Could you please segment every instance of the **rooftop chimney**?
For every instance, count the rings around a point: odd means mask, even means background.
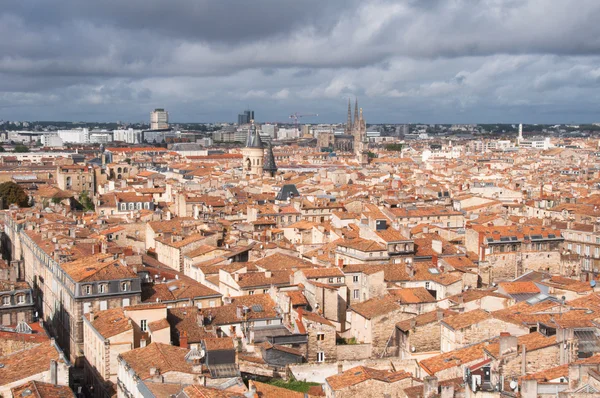
[[[442,309],[437,309],[436,314],[437,320],[439,321],[443,319],[444,317],[444,310]]]
[[[272,272],[270,271],[265,271],[265,277],[267,278],[271,278],[272,276]]]
[[[51,384],[56,385],[58,384],[58,364],[56,360],[52,359],[50,361],[50,380]]]
[[[186,331],[182,331],[182,332],[179,339],[179,346],[183,348],[189,348],[188,339],[188,335]]]
[[[91,322],[93,322],[95,319],[95,315],[93,310],[90,310],[89,313],[89,317]]]
[[[443,241],[435,239],[437,240],[432,240],[432,249],[438,254],[442,254],[442,242]]]
[[[437,377],[433,376],[428,376],[423,379],[423,394],[424,398],[430,398],[436,396],[438,393],[438,381]]]
[[[147,343],[147,342],[146,338],[142,337],[140,340],[140,348],[146,347]]]
[[[501,332],[499,340],[499,352],[501,356],[512,353],[516,353],[517,349],[517,337],[510,334],[506,332]]]

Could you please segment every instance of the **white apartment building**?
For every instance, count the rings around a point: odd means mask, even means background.
[[[79,129],[63,130],[58,130],[57,134],[64,143],[70,143],[85,144],[90,143],[90,136],[89,129],[85,128],[77,128]]]
[[[168,113],[165,109],[161,108],[157,108],[151,113],[150,118],[150,125],[151,130],[155,130],[166,129],[169,127],[168,122]]]
[[[113,130],[113,140],[127,143],[132,144],[138,144],[143,141],[142,136],[142,130],[135,130],[130,128],[128,129],[121,129]]]

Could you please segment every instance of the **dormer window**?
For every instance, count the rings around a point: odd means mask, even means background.
[[[25,295],[18,295],[17,298],[17,303],[20,304],[24,304],[25,302]]]
[[[107,291],[107,285],[105,284],[100,284],[99,287],[99,292],[102,293],[106,293]]]
[[[3,296],[2,299],[2,305],[5,306],[10,305],[10,296]]]
[[[91,285],[87,285],[83,287],[84,291],[84,292],[86,295],[90,295],[92,292],[92,287]]]
[[[121,290],[124,291],[129,291],[130,289],[130,283],[128,282],[122,282],[121,285]]]

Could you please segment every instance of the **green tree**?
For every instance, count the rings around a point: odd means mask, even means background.
[[[1,145],[0,148],[0,152],[5,152],[5,150]]]
[[[389,144],[385,146],[385,149],[389,151],[398,151],[398,152],[402,151],[403,145],[404,144]]]
[[[17,144],[14,148],[14,152],[17,153],[24,153],[29,152],[29,148],[26,146],[21,144]]]
[[[0,198],[2,198],[5,208],[12,204],[15,204],[21,207],[29,207],[28,202],[28,196],[22,187],[14,182],[11,181],[0,184]]]
[[[89,196],[87,191],[83,191],[80,196],[80,202],[85,212],[86,211],[91,211],[95,210],[95,206],[93,202]]]

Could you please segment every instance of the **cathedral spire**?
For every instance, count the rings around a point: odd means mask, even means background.
[[[358,102],[357,98],[355,98],[355,102],[354,119],[353,126],[355,129],[359,127],[359,113]]]
[[[272,177],[274,177],[277,171],[277,168],[274,155],[272,146],[270,142],[269,141],[267,148],[267,150],[265,156],[263,171],[265,172]]]
[[[352,130],[352,116],[351,105],[351,101],[349,97],[348,102],[348,113],[346,127],[346,131],[349,132]]]

